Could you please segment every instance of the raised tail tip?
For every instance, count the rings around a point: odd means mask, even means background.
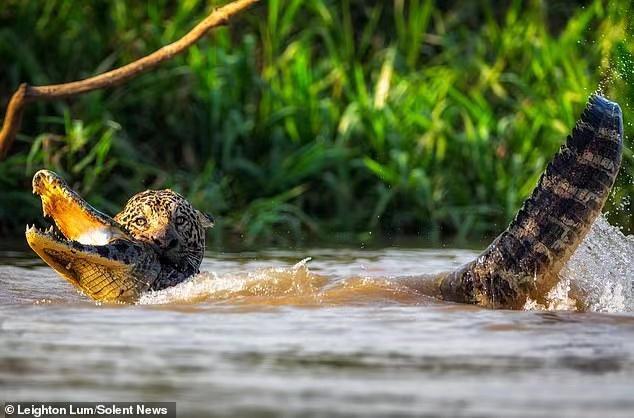
[[[589,97],[588,103],[582,115],[581,120],[596,129],[600,129],[603,128],[612,130],[617,132],[620,140],[621,139],[623,131],[622,111],[618,103],[610,100],[599,94],[595,93]]]
[[[616,168],[620,163],[623,141],[623,121],[621,108],[617,103],[609,100],[598,94],[592,94],[583,112],[566,144],[571,150],[580,155],[585,154],[586,157],[590,157],[590,153],[597,154],[591,157],[599,156],[610,160]]]

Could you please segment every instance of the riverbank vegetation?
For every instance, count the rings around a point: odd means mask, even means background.
[[[634,34],[627,2],[514,1],[502,9],[493,1],[468,2],[328,0],[269,0],[243,14],[226,28],[217,29],[183,55],[125,85],[67,100],[34,105],[26,111],[21,133],[5,161],[0,161],[0,229],[4,235],[20,235],[24,224],[39,219],[40,203],[30,192],[30,176],[41,167],[57,171],[97,208],[114,215],[131,195],[147,188],[172,188],[190,199],[196,206],[215,215],[219,222],[211,233],[215,243],[288,244],[311,240],[363,242],[411,234],[436,241],[450,237],[466,240],[494,235],[502,230],[534,186],[545,165],[566,138],[590,94],[598,88],[623,107],[627,140],[622,171],[607,207],[611,221],[633,231],[634,164],[632,136],[634,132]],[[153,0],[146,2],[57,0],[39,1],[5,0],[0,10],[0,100],[1,109],[20,82],[47,84],[85,78],[134,60],[180,37],[210,11],[210,3],[202,0],[179,1]]]

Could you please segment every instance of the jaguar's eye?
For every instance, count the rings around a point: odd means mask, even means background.
[[[175,223],[178,227],[179,226],[183,225],[186,221],[186,218],[183,216],[177,216],[175,220]]]
[[[145,227],[147,224],[147,219],[143,217],[138,217],[132,222],[138,227]]]

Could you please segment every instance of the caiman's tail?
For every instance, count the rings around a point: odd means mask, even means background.
[[[621,109],[617,104],[597,95],[593,95],[571,134],[544,172],[530,198],[526,200],[509,227],[475,260],[459,270],[449,274],[440,281],[440,291],[444,299],[459,302],[475,303],[492,307],[521,308],[529,297],[540,302],[557,281],[557,275],[588,232],[595,219],[600,213],[617,175],[621,160],[623,130]]]

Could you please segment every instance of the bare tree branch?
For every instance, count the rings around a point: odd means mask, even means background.
[[[161,63],[183,52],[203,37],[210,29],[227,24],[232,17],[260,0],[237,0],[215,10],[189,32],[178,40],[146,56],[126,65],[99,75],[82,80],[60,84],[43,86],[30,86],[25,83],[21,84],[12,96],[8,105],[0,136],[0,160],[5,158],[19,130],[25,105],[38,100],[53,100],[72,96],[99,89],[116,86],[156,67]]]

